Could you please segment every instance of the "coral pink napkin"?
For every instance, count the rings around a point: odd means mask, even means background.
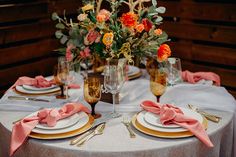
[[[201,80],[202,79],[209,80],[213,81],[215,85],[220,86],[220,79],[219,75],[216,74],[212,72],[196,72],[194,73],[187,70],[185,71],[183,71],[182,74],[182,78],[183,80],[191,83],[195,83]]]
[[[160,115],[160,120],[163,125],[174,124],[176,124],[182,127],[187,129],[191,132],[197,137],[205,144],[209,147],[213,147],[213,145],[203,127],[196,119],[193,119],[190,117],[185,116],[181,110],[178,107],[168,104],[161,105],[161,104],[150,101],[145,101],[141,103],[141,107],[145,110],[149,112],[151,112]]]
[[[30,133],[35,127],[38,123],[44,123],[48,125],[49,126],[55,126],[58,120],[68,117],[78,112],[83,111],[87,113],[90,113],[90,110],[86,107],[81,104],[77,103],[67,103],[60,109],[59,110],[55,109],[46,109],[39,111],[37,115],[35,116],[22,119],[22,120],[14,125],[12,129],[11,141],[10,150],[10,156],[12,156],[17,149],[22,145],[27,138]]]
[[[24,76],[19,78],[18,79],[15,83],[11,88],[11,89],[14,88],[19,85],[29,85],[34,86],[39,88],[48,87],[49,87],[55,84],[55,83],[54,79],[50,80],[49,81],[42,76],[37,76],[34,78],[32,78]],[[78,89],[80,88],[80,85],[76,84],[69,84],[68,86],[69,88]]]
[[[36,76],[35,78],[25,77],[27,76],[23,76],[19,78],[18,79],[15,83],[11,88],[14,88],[19,85],[29,85],[34,86],[39,88],[42,87],[40,88],[45,87],[49,87],[54,84],[55,84],[54,79],[50,80],[51,81],[46,80],[43,76]]]

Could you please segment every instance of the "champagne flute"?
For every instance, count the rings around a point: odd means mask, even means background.
[[[101,84],[99,78],[95,77],[89,77],[84,80],[84,99],[90,104],[92,111],[92,116],[96,119],[102,116],[100,115],[102,114],[96,113],[95,112],[95,106],[97,103],[101,98]]]
[[[69,96],[66,94],[65,96],[64,91],[64,86],[65,88],[65,85],[67,90],[68,80],[69,72],[70,66],[68,60],[67,62],[65,57],[59,57],[58,62],[57,68],[56,69],[54,73],[54,77],[56,84],[58,84],[60,87],[61,91],[61,95],[56,96],[57,98],[61,99],[65,99]]]
[[[113,118],[115,118],[121,116],[121,114],[117,113],[115,109],[115,96],[121,89],[125,81],[125,78],[124,69],[118,65],[109,65],[105,67],[104,72],[104,86],[106,90],[112,94],[113,104],[113,109],[112,114],[111,112]]]

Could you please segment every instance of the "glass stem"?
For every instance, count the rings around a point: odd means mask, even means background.
[[[115,108],[115,94],[112,94],[113,106],[113,113],[116,113]]]
[[[65,96],[64,95],[64,86],[62,85],[60,85],[61,93],[61,97]]]
[[[91,108],[92,110],[91,115],[94,116],[95,114],[95,104],[91,104]]]

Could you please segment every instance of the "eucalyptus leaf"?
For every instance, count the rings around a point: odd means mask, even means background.
[[[64,44],[67,42],[68,38],[66,35],[63,35],[60,41],[63,45]]]
[[[157,5],[157,1],[156,0],[152,0],[152,3],[155,8]]]
[[[156,23],[158,23],[162,21],[164,19],[160,16],[157,16],[157,18],[155,20]]]
[[[65,25],[61,23],[58,23],[58,25],[57,23],[55,27],[59,29],[65,29]]]
[[[54,21],[60,18],[56,12],[53,12],[51,17],[53,21]]]
[[[157,12],[163,14],[164,12],[165,14],[166,8],[161,6],[161,7],[156,8],[156,10]]]
[[[60,48],[56,50],[60,53],[58,54],[63,54],[63,56],[66,52],[66,48]]]
[[[58,29],[55,33],[56,38],[59,39],[63,36],[63,33],[59,30]]]

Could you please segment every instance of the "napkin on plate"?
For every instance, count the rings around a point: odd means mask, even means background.
[[[176,124],[182,127],[187,129],[191,132],[197,137],[205,144],[209,147],[213,147],[213,145],[208,136],[203,126],[195,119],[193,119],[190,117],[185,116],[182,111],[178,107],[168,104],[161,105],[160,103],[156,103],[148,100],[141,103],[141,107],[145,110],[149,112],[151,112],[160,115],[160,120],[163,125],[174,124]]]
[[[53,86],[51,85],[55,84],[54,79],[50,80],[49,81],[44,78],[44,77],[40,75],[41,76],[36,76],[35,78],[31,78],[26,76],[23,76],[19,78],[18,79],[15,83],[11,88],[15,88],[16,86],[23,85],[29,85],[34,86],[40,88]]]
[[[44,123],[48,125],[49,126],[55,126],[58,120],[66,118],[78,112],[83,111],[87,113],[90,113],[89,109],[81,104],[77,103],[67,103],[60,109],[46,109],[39,111],[37,115],[35,116],[30,117],[22,119],[22,120],[14,125],[12,129],[11,141],[10,150],[10,156],[12,156],[17,149],[22,145],[27,138],[30,133],[35,127],[38,123]]]
[[[29,85],[34,86],[40,88],[49,87],[55,84],[55,83],[54,79],[48,80],[44,78],[44,77],[40,75],[41,76],[36,76],[35,78],[31,78],[26,76],[23,76],[19,78],[18,79],[12,87],[11,85],[11,89],[17,87],[15,86],[24,85]],[[80,87],[80,85],[76,84],[70,84],[69,83],[68,88],[77,89],[81,88]]]
[[[187,70],[186,70],[182,72],[182,78],[183,80],[188,82],[191,83],[195,83],[203,79],[208,80],[209,80],[213,81],[215,85],[220,86],[220,79],[219,75],[216,74],[212,72],[196,72],[194,73]]]

